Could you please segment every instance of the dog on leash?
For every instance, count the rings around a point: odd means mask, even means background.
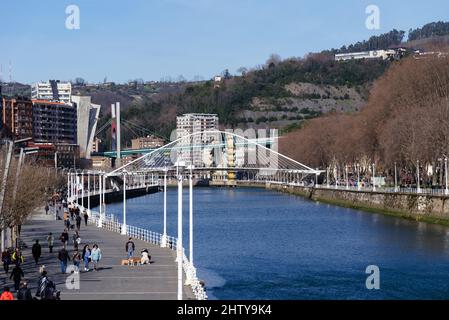
[[[131,266],[131,265],[135,266],[136,265],[140,265],[141,263],[141,259],[137,257],[133,257],[129,259],[124,259],[121,261],[121,265],[126,265]]]

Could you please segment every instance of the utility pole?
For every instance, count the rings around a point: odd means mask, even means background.
[[[8,175],[11,159],[13,148],[13,143],[12,141],[8,141],[8,149],[3,178],[1,191],[0,192],[0,207],[2,216],[1,237],[1,247],[2,253],[5,249],[5,229],[3,205],[4,205],[4,199],[6,190]]]

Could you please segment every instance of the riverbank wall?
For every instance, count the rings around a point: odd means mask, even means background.
[[[449,197],[432,195],[425,195],[406,193],[390,193],[366,191],[348,190],[308,187],[266,183],[265,187],[269,189],[297,195],[316,201],[372,212],[382,213],[388,215],[414,220],[445,225],[449,226]]]
[[[129,199],[138,197],[150,194],[156,193],[160,190],[158,186],[152,186],[148,187],[133,189],[126,190],[126,198]],[[123,190],[115,191],[105,193],[105,200],[106,204],[117,202],[121,202],[123,199]],[[99,194],[95,195],[91,195],[90,202],[91,208],[99,206]],[[87,197],[84,197],[83,202],[87,207]],[[79,198],[77,203],[81,203],[81,198]]]

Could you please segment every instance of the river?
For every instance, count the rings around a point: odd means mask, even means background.
[[[233,189],[221,188],[194,188],[194,261],[199,278],[205,280],[208,296],[214,299],[449,299],[449,228],[421,223],[313,202],[299,197],[262,189],[244,188]],[[127,200],[127,223],[163,233],[163,192]],[[170,188],[167,195],[168,207],[168,234],[176,236],[177,206],[177,189]],[[368,276],[365,272],[368,265],[377,265],[380,270],[380,290],[367,290],[365,283]],[[188,257],[188,192],[184,187],[184,245]],[[122,203],[107,204],[107,212],[116,214],[121,221]]]

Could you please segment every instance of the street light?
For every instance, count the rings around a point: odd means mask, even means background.
[[[449,194],[448,181],[448,159],[445,155],[445,195],[448,195]]]
[[[417,160],[417,193],[421,193],[420,182],[420,177],[419,164],[419,160]]]
[[[373,178],[372,176],[373,189],[374,193],[376,190],[375,175],[375,163],[372,164]]]
[[[357,172],[357,184],[358,190],[361,190],[360,179],[360,167],[359,163],[356,164]]]
[[[182,217],[182,213],[183,207],[182,209],[183,203],[182,205],[183,197],[182,193],[183,183],[183,177],[182,173],[184,166],[185,168],[185,163],[178,160],[176,163],[178,184],[178,227],[177,250],[178,274],[178,289],[177,296],[178,300],[182,300],[183,292],[182,294],[183,284],[182,280],[183,274],[182,266],[183,264],[183,240]]]
[[[398,192],[398,188],[397,173],[397,164],[396,162],[394,163],[395,169],[394,167],[395,173],[395,192]]]
[[[125,169],[123,172],[123,222],[121,232],[122,235],[126,235],[127,234],[126,215],[126,178],[127,172]]]

